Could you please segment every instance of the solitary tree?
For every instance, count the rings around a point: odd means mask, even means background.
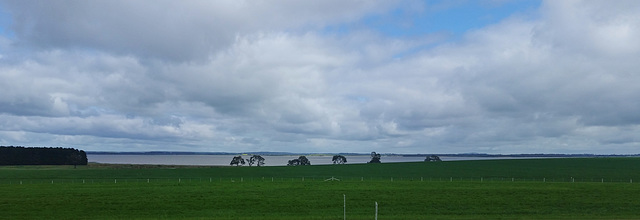
[[[79,154],[70,154],[68,157],[68,161],[74,165],[74,169],[78,167],[76,166],[81,163],[82,159],[82,156]]]
[[[346,157],[345,157],[341,155],[336,155],[332,157],[333,164],[345,164],[347,161]]]
[[[263,166],[264,164],[265,159],[262,156],[258,155],[254,155],[248,159],[247,160],[247,161],[250,167],[251,166],[254,164],[256,164],[256,166]]]
[[[87,157],[85,152],[81,150],[72,150],[74,151],[70,151],[70,153],[68,156],[68,162],[74,165],[74,169],[77,168],[77,165],[87,165],[88,161],[87,162]]]
[[[375,152],[371,152],[371,161],[367,162],[370,163],[381,163],[380,159],[381,157],[381,155]]]
[[[427,156],[425,160],[423,161],[428,162],[442,161],[437,155],[430,155],[432,156]]]
[[[230,164],[231,165],[233,166],[234,165],[238,166],[243,165],[245,164],[245,160],[240,156],[234,156]]]

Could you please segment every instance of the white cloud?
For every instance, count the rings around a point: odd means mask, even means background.
[[[573,0],[569,1],[546,1],[543,5],[544,25],[536,32],[551,43],[554,48],[563,49],[586,53],[610,56],[623,56],[636,55],[640,49],[640,44],[635,36],[639,35],[640,27],[640,16],[636,11],[640,6],[640,2],[627,0],[610,2],[606,1],[590,1]]]

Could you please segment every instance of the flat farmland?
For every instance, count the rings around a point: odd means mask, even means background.
[[[487,161],[461,161],[426,163],[332,165],[297,167],[176,167],[119,165],[115,166],[93,165],[84,167],[48,166],[0,167],[0,218],[5,219],[309,219],[342,219],[346,197],[346,219],[374,219],[375,203],[378,202],[378,219],[631,219],[640,217],[640,175],[640,158],[569,158],[563,159],[495,160]]]

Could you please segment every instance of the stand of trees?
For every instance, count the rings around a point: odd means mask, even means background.
[[[432,162],[443,161],[436,155],[430,155],[432,156],[427,156],[424,161],[427,162]]]
[[[63,148],[59,147],[57,148],[35,147],[9,146],[0,146],[0,165],[74,165],[74,167],[78,165],[88,165],[88,160],[86,154],[84,151],[71,148]]]
[[[240,156],[235,156],[230,163],[231,166],[236,165],[236,166],[240,166],[245,164],[245,160]]]
[[[258,155],[253,155],[251,158],[247,159],[246,159],[250,167],[251,166],[254,164],[256,164],[256,166],[263,166],[264,164],[265,159],[262,156]]]
[[[336,155],[332,157],[333,164],[343,164],[347,163],[347,161],[346,157],[345,157],[341,155]]]
[[[299,158],[291,160],[289,160],[287,166],[292,166],[307,165],[311,165],[310,161],[305,157],[307,156],[300,156]]]
[[[371,152],[371,161],[367,163],[381,163],[380,159],[381,157],[381,155],[375,152]]]

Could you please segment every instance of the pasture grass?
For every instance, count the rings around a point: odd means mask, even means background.
[[[494,160],[460,161],[391,163],[373,164],[321,165],[290,167],[286,166],[274,167],[234,167],[230,166],[220,167],[205,167],[146,165],[115,165],[93,164],[86,166],[78,166],[76,170],[71,166],[0,166],[0,182],[6,180],[29,179],[83,179],[116,178],[120,179],[137,178],[231,178],[235,177],[256,178],[268,177],[285,178],[307,177],[312,178],[338,177],[349,178],[379,178],[383,179],[398,178],[417,178],[446,179],[451,177],[458,178],[489,178],[545,179],[560,181],[568,181],[572,178],[584,181],[599,181],[603,179],[610,181],[628,181],[632,179],[640,179],[640,157],[623,157],[619,158],[579,158]]]
[[[374,219],[374,202],[379,202],[379,219],[631,219],[640,217],[640,200],[636,198],[640,190],[640,184],[628,180],[638,177],[640,158],[572,158],[560,159],[469,161],[457,161],[437,163],[362,164],[295,167],[191,167],[137,166],[88,166],[75,169],[71,166],[34,166],[0,167],[0,219],[343,219],[343,195],[346,195],[347,219]],[[323,181],[327,177],[333,176],[343,181]],[[586,181],[600,178],[609,181]],[[565,179],[553,183],[550,179]],[[508,177],[521,180],[511,182]],[[572,177],[581,181],[567,181]],[[550,181],[541,182],[544,177]]]

